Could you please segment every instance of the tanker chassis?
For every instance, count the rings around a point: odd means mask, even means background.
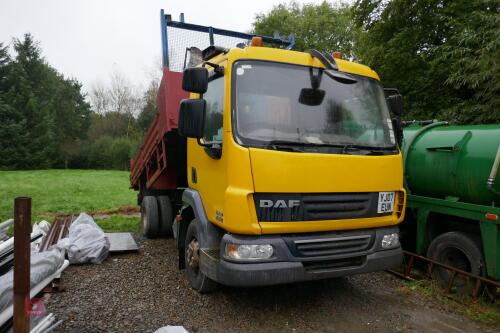
[[[404,248],[440,262],[474,274],[496,280],[500,280],[500,182],[496,181],[500,160],[500,125],[488,125],[452,126],[445,122],[431,122],[416,122],[404,128],[404,141],[403,150],[405,170],[405,185],[408,192],[406,219],[402,226],[403,231],[402,242]],[[449,281],[451,272],[442,268],[434,267],[433,276],[445,283]],[[455,287],[465,286],[462,281],[457,280]]]

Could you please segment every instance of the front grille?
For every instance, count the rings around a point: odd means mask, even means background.
[[[364,264],[365,260],[366,260],[366,256],[359,256],[353,257],[348,258],[331,260],[325,261],[321,261],[303,262],[303,265],[306,271],[311,272],[322,272],[344,268],[354,267],[358,267]]]
[[[377,210],[378,192],[360,193],[326,193],[304,194],[288,194],[260,193],[254,194],[254,199],[259,222],[311,221],[361,218],[381,216],[385,214],[377,214]]]
[[[288,242],[289,246],[294,254],[298,257],[318,257],[339,255],[349,253],[358,253],[369,249],[371,245],[372,235],[356,235],[358,236],[336,237],[330,237],[311,239],[305,239],[293,240],[292,242]]]
[[[370,207],[371,200],[373,196],[372,193],[355,193],[351,194],[345,194],[309,195],[305,195],[301,198],[304,206],[305,214],[309,219],[314,220],[346,219],[361,216],[367,213]]]

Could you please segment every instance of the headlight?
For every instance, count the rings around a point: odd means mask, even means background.
[[[235,259],[251,260],[260,259],[268,259],[272,257],[273,253],[273,248],[270,244],[254,245],[240,245],[230,243],[226,245],[225,254],[228,258]]]
[[[399,237],[398,233],[394,233],[392,234],[388,234],[383,236],[381,243],[382,248],[385,249],[389,249],[399,247],[400,243],[399,242]]]

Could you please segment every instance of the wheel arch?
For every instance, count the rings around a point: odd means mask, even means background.
[[[426,244],[425,251],[427,251],[432,241],[441,235],[451,231],[467,234],[474,238],[481,238],[480,221],[453,215],[434,212],[429,212],[426,234],[427,241]],[[481,250],[483,246],[481,240]]]
[[[176,245],[179,255],[179,267],[184,269],[184,242],[188,225],[195,219],[197,221],[200,233],[199,237],[200,247],[204,249],[219,249],[221,239],[224,233],[224,231],[216,226],[208,220],[200,193],[193,189],[185,189],[182,195],[182,207],[179,213],[180,219],[176,219],[175,227],[176,241]]]

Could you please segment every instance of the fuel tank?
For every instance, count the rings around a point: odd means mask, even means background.
[[[458,201],[484,205],[500,205],[500,175],[488,186],[488,179],[495,168],[495,160],[500,152],[500,125],[449,125],[445,122],[433,122],[429,124],[417,123],[405,127],[403,148],[405,175],[405,185],[411,194]]]

